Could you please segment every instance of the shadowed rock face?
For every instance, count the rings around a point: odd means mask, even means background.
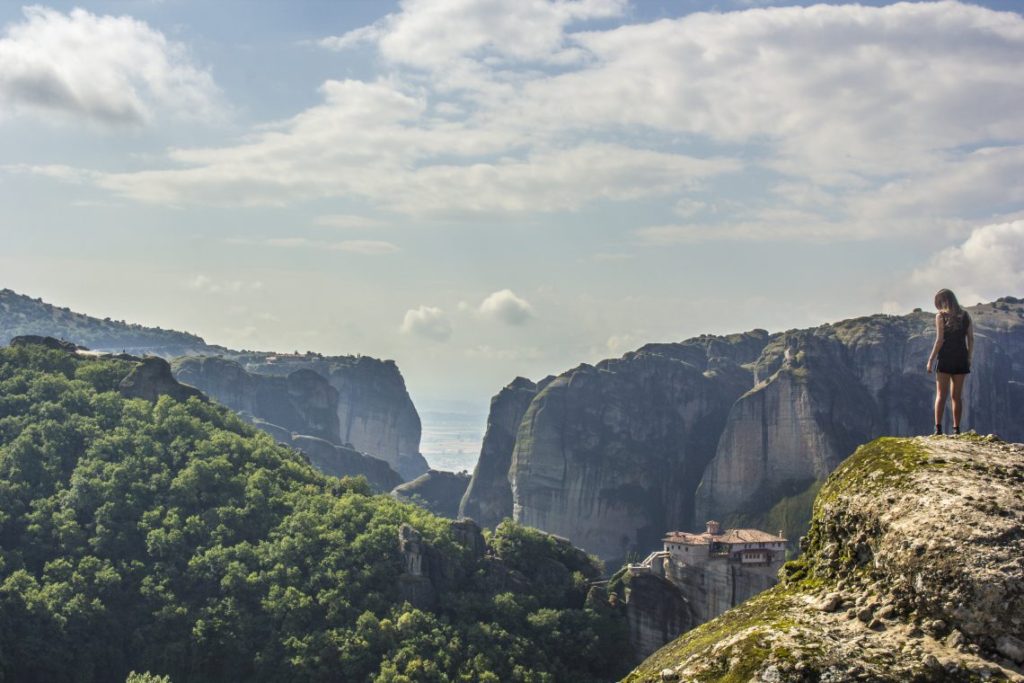
[[[268,376],[249,373],[237,362],[219,357],[191,357],[175,360],[173,368],[178,379],[197,387],[223,404],[251,419],[255,417],[292,432],[309,435],[338,442],[337,392],[325,378],[308,369],[297,370],[286,376]]]
[[[167,395],[179,401],[185,401],[195,396],[205,402],[206,398],[201,391],[193,387],[179,383],[172,374],[169,364],[164,359],[157,357],[148,357],[141,360],[119,384],[119,391],[125,398],[140,398],[150,401],[155,401],[162,395]]]
[[[396,486],[391,494],[400,499],[419,504],[435,514],[453,519],[458,517],[459,505],[470,479],[469,474],[430,470],[412,481]]]
[[[730,525],[769,525],[796,539],[806,528],[813,491],[856,445],[882,434],[911,435],[931,432],[934,378],[923,371],[934,337],[934,313],[917,312],[904,316],[877,315],[772,335],[761,330],[724,337],[702,336],[680,343],[650,344],[619,359],[569,370],[535,393],[517,426],[507,476],[515,519],[565,537],[608,561],[657,548],[665,530],[693,528],[714,517]],[[967,385],[964,427],[1024,440],[1024,301],[1007,298],[969,308],[976,328],[975,364]],[[500,475],[516,408],[528,397],[529,387],[495,396],[490,424],[502,426],[485,444],[462,513],[480,516],[486,524],[507,511]],[[475,497],[476,511],[466,507]]]
[[[826,477],[856,445],[881,434],[909,435],[931,433],[934,378],[923,371],[934,339],[934,314],[918,313],[900,317],[878,315],[779,335],[762,352],[754,371],[761,381],[736,402],[696,497],[697,519],[724,518],[763,511],[784,493]],[[976,353],[967,386],[963,425],[978,431],[996,433],[1013,440],[1024,440],[1024,406],[1019,389],[1024,365],[1019,360],[1024,352],[1024,306],[1018,303],[1000,302],[969,308],[975,324]]]
[[[365,356],[355,357],[278,357],[273,360],[263,354],[258,356],[243,356],[238,359],[249,372],[270,375],[287,375],[299,369],[311,370],[324,377],[337,392],[337,413],[338,434],[332,441],[341,444],[350,444],[355,449],[386,460],[407,482],[430,469],[419,451],[421,423],[396,364],[389,360],[383,361]]]
[[[782,568],[782,583],[659,649],[623,680],[629,683],[654,683],[660,681],[875,681],[884,682],[925,681],[1024,680],[1024,489],[1024,445],[1006,443],[987,437],[951,437],[882,438],[861,447],[830,476],[817,497],[803,558]]]
[[[631,578],[627,589],[629,593],[626,603],[626,614],[630,632],[630,640],[638,662],[672,640],[680,634],[693,628],[701,623],[679,588],[664,578],[652,575],[642,575]]]
[[[712,456],[732,402],[751,384],[750,372],[736,362],[744,360],[743,346],[752,339],[768,337],[760,331],[732,339],[702,338],[658,352],[643,350],[593,366],[583,365],[553,380],[531,401],[518,430],[509,473],[515,520],[566,537],[603,559],[622,559],[629,551],[655,546],[669,524],[691,524],[694,491],[701,474]]]
[[[56,337],[101,352],[159,356],[168,359],[190,357],[189,377],[182,380],[202,387],[210,396],[242,413],[299,433],[310,434],[384,458],[408,481],[429,469],[419,450],[421,425],[396,363],[363,356],[322,357],[315,354],[289,355],[261,352],[236,351],[212,344],[195,335],[84,315],[0,288],[0,346],[21,335]],[[284,378],[287,382],[266,383],[243,376],[243,372]],[[326,386],[310,374],[291,376],[299,371],[310,371],[326,379]],[[327,403],[334,402],[333,417],[325,412]],[[212,364],[206,367],[197,359],[201,357]]]
[[[339,446],[319,438],[302,435],[293,435],[291,444],[306,455],[312,465],[326,474],[334,476],[365,476],[372,487],[379,492],[389,491],[402,482],[401,478],[386,462],[343,446]]]
[[[313,356],[270,356],[266,354],[246,354],[236,360],[213,357],[192,357],[177,359],[174,365],[178,377],[199,387],[224,404],[252,418],[257,418],[294,433],[310,435],[369,454],[385,461],[406,480],[415,478],[429,469],[419,450],[420,421],[394,362],[363,357],[321,358]]]
[[[537,384],[525,378],[518,377],[492,398],[488,420],[480,454],[470,483],[460,504],[458,512],[460,516],[471,518],[484,527],[495,527],[502,519],[512,516],[513,506],[509,474],[518,428],[526,411],[536,394],[554,378],[549,377]]]

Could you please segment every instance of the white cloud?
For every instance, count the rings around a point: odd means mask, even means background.
[[[934,255],[926,265],[914,271],[911,277],[911,283],[919,288],[933,290],[948,288],[954,290],[963,304],[989,300],[1006,295],[1021,296],[1024,292],[1024,219],[1010,222],[986,225],[975,229],[963,243],[946,248]]]
[[[199,273],[186,282],[188,288],[198,291],[209,293],[218,293],[237,294],[245,292],[254,292],[262,290],[264,284],[259,281],[229,280],[221,280],[209,277]]]
[[[417,308],[408,310],[405,314],[400,330],[403,334],[414,335],[440,342],[446,341],[451,337],[452,327],[443,309],[422,305]]]
[[[0,41],[0,114],[41,113],[76,122],[85,119],[111,126],[149,123],[163,114],[189,118],[208,118],[219,114],[218,91],[209,72],[193,63],[185,47],[166,38],[143,22],[128,17],[98,16],[81,9],[74,9],[68,14],[38,6],[23,8],[24,21],[9,25]]]
[[[545,61],[555,58],[566,48],[565,27],[571,23],[583,20],[616,16],[625,10],[626,0],[519,0],[511,3],[504,0],[404,0],[400,12],[391,14],[373,25],[353,30],[341,36],[326,38],[319,44],[330,49],[345,49],[361,43],[376,42],[382,54],[389,60],[421,68],[438,68],[464,56],[474,54],[514,60]]]
[[[493,293],[483,300],[478,310],[481,314],[509,325],[518,326],[527,323],[534,315],[532,307],[526,300],[518,296],[508,288]]]
[[[380,22],[323,43],[337,49],[365,43],[378,49],[384,70],[375,81],[326,81],[321,102],[286,121],[262,127],[233,145],[171,150],[163,167],[120,173],[49,169],[50,177],[97,185],[127,199],[169,205],[284,206],[309,199],[356,198],[380,209],[429,216],[577,211],[605,201],[651,200],[675,218],[656,218],[652,211],[639,226],[641,242],[663,244],[699,240],[862,239],[940,231],[949,238],[980,216],[1003,217],[1021,209],[1024,124],[1024,17],[957,2],[898,3],[879,7],[849,4],[694,13],[682,17],[589,30],[579,22],[624,14],[625,4],[616,0],[500,2],[496,0],[409,0]],[[319,225],[363,227],[358,217],[318,218]],[[725,201],[736,179],[744,201]]]

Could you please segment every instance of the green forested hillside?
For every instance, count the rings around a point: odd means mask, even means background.
[[[294,451],[278,445],[223,408],[194,398],[183,404],[164,396],[155,402],[124,398],[114,390],[133,362],[89,359],[36,346],[0,348],[0,681],[123,681],[131,670],[169,676],[172,681],[611,681],[630,667],[622,615],[607,606],[584,607],[586,580],[597,575],[592,560],[533,530],[506,523],[489,539],[489,556],[479,557],[457,542],[447,521],[386,496],[371,496],[363,479],[333,479],[319,474]],[[397,530],[404,521],[413,526],[459,581],[441,582],[434,610],[419,610],[400,600],[399,579],[404,567]]]

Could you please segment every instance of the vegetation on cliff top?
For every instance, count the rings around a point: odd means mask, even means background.
[[[410,681],[597,681],[617,678],[628,659],[622,616],[614,610],[583,607],[585,581],[599,572],[588,557],[535,531],[506,523],[490,539],[492,556],[478,558],[457,542],[447,521],[386,496],[371,496],[363,479],[335,479],[319,474],[296,453],[247,425],[224,408],[194,399],[181,403],[164,396],[155,402],[123,398],[114,388],[131,367],[130,361],[88,359],[35,346],[0,349],[0,681],[117,681],[138,670],[180,681],[263,680]],[[440,590],[436,610],[417,609],[400,600],[399,578],[404,568],[397,530],[404,521],[467,580]]]

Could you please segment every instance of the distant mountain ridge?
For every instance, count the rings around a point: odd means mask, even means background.
[[[426,472],[429,467],[420,452],[421,422],[395,361],[362,356],[330,356],[309,352],[303,354],[236,350],[208,343],[197,335],[80,314],[3,288],[0,292],[0,345],[7,345],[14,336],[35,335],[60,338],[97,351],[159,356],[172,361],[174,376],[240,413],[243,417],[284,443],[292,443],[291,435],[308,435],[382,459],[407,482]]]
[[[59,307],[45,302],[40,298],[32,298],[5,288],[0,290],[0,345],[7,345],[13,337],[35,335],[63,338],[93,350],[116,352],[124,351],[136,355],[152,354],[168,358],[184,355],[199,354],[206,355],[229,352],[225,347],[207,344],[203,338],[187,332],[148,327],[108,318],[99,318],[75,312],[66,307]]]

